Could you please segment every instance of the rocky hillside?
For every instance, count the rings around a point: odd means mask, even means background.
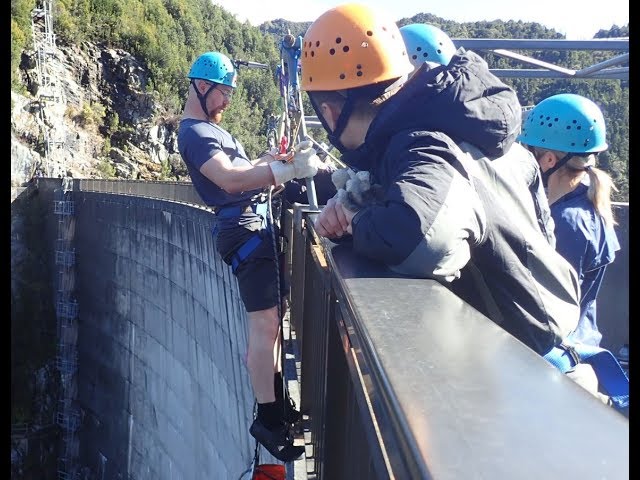
[[[177,151],[176,135],[177,117],[163,114],[160,105],[147,90],[149,75],[141,63],[126,51],[84,42],[79,45],[55,48],[48,58],[47,67],[51,75],[50,85],[40,85],[35,51],[27,51],[23,53],[20,69],[25,89],[23,94],[11,91],[11,130],[12,186],[20,186],[30,179],[38,169],[46,176],[60,176],[68,173],[77,178],[110,178],[156,180],[188,180],[187,172]],[[45,138],[49,138],[48,151],[45,156]],[[55,91],[52,99],[47,100],[45,95]]]

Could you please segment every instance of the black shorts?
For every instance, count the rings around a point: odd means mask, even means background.
[[[278,261],[276,261],[276,250],[273,243],[273,233],[269,230],[249,232],[242,227],[235,227],[235,234],[227,230],[216,237],[216,247],[226,263],[231,265],[231,259],[234,253],[253,235],[260,235],[262,240],[258,245],[239,265],[234,273],[237,279],[241,298],[247,311],[251,312],[269,309],[278,305],[287,288],[284,284],[283,265],[284,256],[278,248]],[[278,292],[278,280],[280,288],[280,296]],[[276,228],[276,242],[278,233]]]

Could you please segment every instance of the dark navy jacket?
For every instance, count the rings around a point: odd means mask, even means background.
[[[486,63],[477,54],[460,49],[449,65],[429,70],[425,65],[394,95],[384,103],[369,129],[364,144],[357,149],[343,154],[341,159],[349,166],[370,172],[374,182],[381,185],[385,196],[376,203],[360,210],[352,220],[354,251],[383,262],[400,274],[439,279],[539,354],[543,354],[564,339],[577,325],[579,289],[575,271],[554,249],[547,205],[535,160],[515,139],[520,130],[521,108],[514,91],[489,72]],[[517,168],[508,167],[522,165],[522,176]]]

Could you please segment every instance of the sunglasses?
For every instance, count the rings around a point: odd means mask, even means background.
[[[216,88],[222,95],[225,99],[229,100],[232,98],[233,94],[233,90],[223,90],[222,88],[216,87]]]

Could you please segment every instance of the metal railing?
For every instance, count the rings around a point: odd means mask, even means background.
[[[534,479],[558,475],[585,478],[628,478],[628,420],[587,393],[544,360],[434,280],[401,278],[352,254],[348,245],[336,245],[313,234],[313,212],[297,205],[289,214],[292,234],[291,273],[291,319],[300,346],[301,378],[301,409],[306,416],[308,471],[317,479],[457,479],[461,478]],[[554,450],[554,432],[561,432],[562,455],[546,455],[531,446]]]

